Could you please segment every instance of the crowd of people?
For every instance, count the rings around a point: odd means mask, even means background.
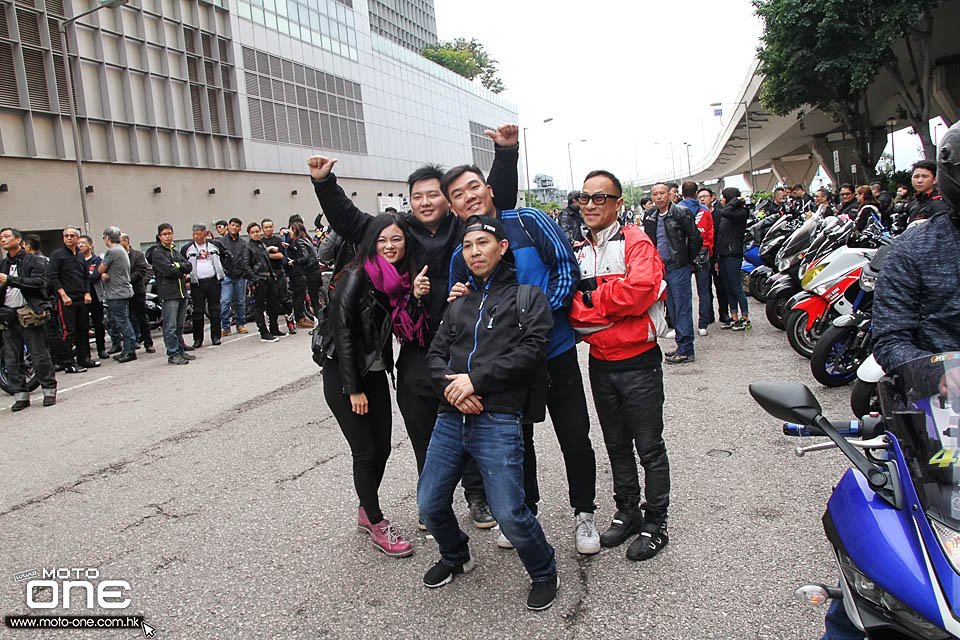
[[[384,514],[378,494],[391,450],[392,412],[388,380],[396,372],[396,398],[417,464],[419,527],[436,540],[441,558],[423,575],[426,587],[438,588],[474,568],[468,541],[453,512],[454,489],[460,483],[475,527],[500,527],[499,547],[515,549],[532,580],[526,606],[539,611],[552,605],[559,587],[555,553],[536,517],[540,501],[533,427],[549,413],[563,455],[576,551],[587,555],[631,541],[624,555],[633,561],[654,558],[667,544],[671,469],[663,436],[663,363],[678,365],[695,362],[694,341],[716,322],[733,332],[750,330],[749,308],[740,278],[744,232],[752,212],[737,188],[727,186],[719,195],[694,181],[654,185],[646,210],[625,214],[621,181],[610,171],[591,170],[556,220],[536,209],[516,207],[518,128],[506,124],[488,134],[495,143],[494,163],[487,177],[477,166],[423,166],[408,177],[411,212],[364,213],[347,197],[332,170],[337,160],[316,155],[307,162],[312,182],[330,231],[321,244],[297,215],[277,234],[272,219],[244,224],[238,218],[216,222],[219,239],[202,224],[194,224],[192,241],[177,249],[171,224],[159,224],[156,244],[142,254],[116,226],[104,229],[105,254],[97,256],[91,239],[70,226],[63,230],[63,244],[46,259],[14,228],[0,231],[5,257],[0,266],[5,355],[15,391],[14,412],[30,406],[23,384],[23,348],[28,348],[48,406],[56,402],[55,367],[69,374],[98,366],[90,351],[87,322],[92,322],[99,358],[136,361],[138,349],[154,352],[144,308],[151,271],[161,309],[165,351],[170,365],[187,365],[203,342],[206,317],[213,346],[234,330],[246,334],[246,295],[254,295],[254,318],[262,342],[273,342],[297,328],[316,327],[324,397],[351,448],[359,527],[382,553],[399,558],[413,553],[413,546]],[[776,189],[761,215],[839,215],[886,224],[934,215],[943,202],[935,191],[936,164],[920,162],[913,172],[917,197],[898,211],[896,198],[875,188],[841,185],[839,206],[824,189],[811,199],[801,185]],[[589,343],[587,372],[602,437],[612,466],[614,515],[601,534],[596,522],[596,465],[587,400],[575,344]],[[189,295],[193,309],[192,345],[183,338]],[[320,263],[334,264],[332,280],[325,286]],[[694,330],[692,280],[696,283],[699,311]],[[674,340],[675,347],[663,354],[660,340]],[[114,343],[106,350],[105,325]],[[636,459],[644,469],[642,489]]]
[[[247,334],[247,297],[253,297],[253,316],[262,342],[274,342],[300,328],[312,328],[321,301],[322,265],[317,258],[324,235],[308,232],[301,217],[294,214],[278,235],[271,219],[248,223],[245,238],[239,234],[243,222],[236,218],[216,222],[219,239],[201,223],[193,224],[192,240],[177,248],[172,224],[159,224],[155,243],[145,253],[131,246],[130,237],[114,225],[103,230],[104,253],[96,253],[94,239],[73,226],[62,230],[62,245],[44,257],[38,236],[7,227],[0,234],[6,257],[0,268],[0,323],[3,329],[6,368],[15,399],[12,411],[20,411],[30,406],[25,353],[43,391],[43,406],[56,404],[56,373],[78,374],[97,367],[111,357],[121,365],[138,359],[137,352],[156,353],[151,328],[160,324],[168,363],[181,366],[197,358],[191,352],[203,346],[205,323],[214,347],[234,331]],[[183,337],[187,314],[192,307],[192,341]]]

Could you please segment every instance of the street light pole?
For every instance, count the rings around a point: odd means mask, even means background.
[[[103,0],[100,4],[67,20],[59,20],[59,33],[67,83],[68,105],[70,114],[80,198],[84,230],[85,235],[90,235],[90,228],[86,198],[86,187],[83,175],[82,150],[74,101],[74,93],[70,59],[67,43],[66,30],[68,25],[87,15],[95,12],[103,8],[113,8],[127,4],[128,0]]]
[[[530,192],[530,181],[528,157],[526,132],[529,127],[523,127],[522,131],[523,135],[524,159],[525,164],[526,188],[526,192]],[[543,120],[543,123],[548,123],[552,121],[553,117],[549,117]]]
[[[568,161],[570,180],[570,190],[574,190],[575,188],[574,180],[573,176],[572,163],[571,146],[573,143],[572,141],[568,143]],[[578,142],[586,142],[586,139],[582,139]]]
[[[683,142],[686,148],[686,152],[688,163],[688,178],[692,176],[692,170],[690,154],[690,148],[692,145],[686,142]]]
[[[898,120],[892,117],[887,119],[886,123],[890,130],[891,153],[893,165],[893,171],[896,171],[895,153],[894,132],[893,127],[898,124]]]

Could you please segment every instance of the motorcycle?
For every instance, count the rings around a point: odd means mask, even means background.
[[[769,278],[775,274],[776,256],[780,248],[800,224],[798,218],[787,215],[777,218],[771,218],[771,223],[769,227],[760,227],[757,231],[760,238],[757,242],[758,248],[758,256],[763,263],[751,271],[748,283],[748,288],[757,301],[765,302],[770,288]]]
[[[888,246],[878,250],[868,265],[865,266],[859,280],[859,288],[865,295],[857,312],[841,315],[835,319],[816,342],[811,355],[811,371],[818,382],[829,387],[842,386],[851,382],[856,378],[859,367],[871,355],[872,341],[872,317],[870,299],[874,290],[881,266],[889,250]]]
[[[766,283],[770,286],[766,293],[766,316],[771,325],[781,330],[785,329],[786,315],[789,308],[786,303],[795,294],[801,290],[801,275],[800,270],[804,252],[812,243],[821,219],[812,217],[796,228],[777,253],[776,266],[779,273],[768,278]]]
[[[39,379],[32,366],[30,355],[24,344],[23,354],[25,369],[25,384],[27,392],[31,392],[39,387],[40,383]],[[6,349],[0,346],[0,388],[9,395],[13,395],[14,391],[9,379],[8,364],[6,360]],[[2,345],[2,327],[0,327],[0,345]]]
[[[855,422],[860,440],[847,439],[839,431],[850,424],[828,421],[812,391],[800,384],[751,384],[749,392],[765,411],[777,418],[803,426],[784,430],[801,435],[827,436],[830,441],[796,449],[797,455],[837,447],[852,464],[834,488],[822,520],[840,574],[838,588],[817,584],[802,585],[794,594],[800,601],[819,606],[831,599],[838,600],[851,623],[869,638],[906,638],[936,640],[960,637],[960,466],[960,351],[922,357],[900,365],[878,384],[882,412]]]

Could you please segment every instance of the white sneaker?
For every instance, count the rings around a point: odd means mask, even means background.
[[[676,331],[674,329],[670,329],[672,330],[669,330],[665,337],[665,339],[675,339],[676,335]]]
[[[709,331],[705,328],[699,328],[698,331],[699,336],[707,336]]]
[[[581,554],[589,555],[598,553],[601,549],[600,536],[596,526],[595,517],[593,513],[582,512],[575,516],[575,527],[576,549]]]
[[[513,543],[501,532],[499,535],[497,542],[497,546],[502,549],[513,549],[514,547]]]

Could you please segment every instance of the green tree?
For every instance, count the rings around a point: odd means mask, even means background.
[[[486,51],[482,43],[474,39],[458,38],[452,41],[445,41],[422,50],[421,55],[471,80],[479,77],[482,85],[494,93],[501,93],[505,88],[501,80],[498,76],[498,61],[492,58]]]
[[[526,207],[538,209],[547,213],[559,210],[563,208],[559,203],[554,201],[545,203],[539,200],[532,191],[525,191],[525,197]]]
[[[623,189],[622,194],[624,201],[624,206],[628,208],[633,207],[639,210],[640,208],[640,202],[642,198],[648,195],[641,185],[627,182],[622,185]]]
[[[762,45],[758,50],[760,65],[759,72],[766,76],[760,95],[762,104],[778,115],[786,115],[794,110],[812,107],[831,115],[854,139],[855,151],[860,165],[872,180],[874,175],[869,149],[869,143],[873,128],[867,94],[881,67],[900,77],[901,96],[918,121],[913,125],[929,139],[926,123],[931,109],[928,86],[932,76],[929,36],[930,12],[941,0],[753,0],[758,14],[764,22]],[[911,53],[910,38],[928,41],[919,47],[927,53],[924,61],[912,52],[904,63],[911,66],[916,78],[920,78],[920,98],[909,87],[892,48],[906,36]]]

